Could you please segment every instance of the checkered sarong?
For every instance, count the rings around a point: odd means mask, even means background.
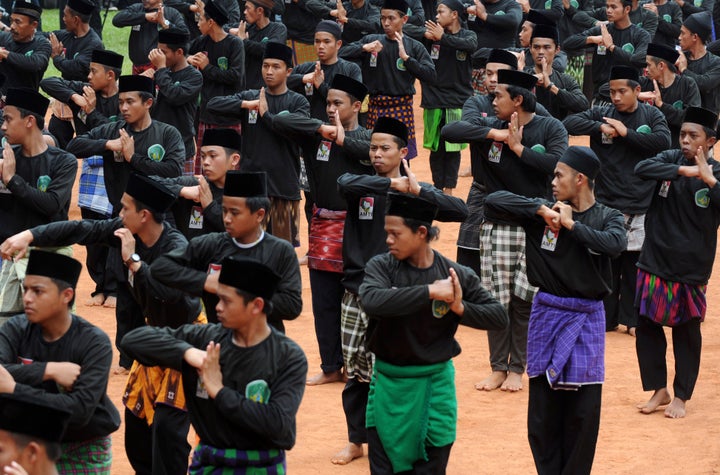
[[[367,335],[368,317],[362,307],[358,296],[346,290],[341,303],[341,336],[343,356],[346,373],[350,379],[354,377],[360,381],[369,382],[372,375],[374,360],[374,354],[367,349]]]
[[[413,95],[398,96],[370,95],[369,105],[366,128],[373,129],[378,118],[385,116],[391,117],[404,123],[408,130],[408,152],[405,158],[409,160],[416,157],[418,154],[415,129],[413,102]]]
[[[103,157],[100,155],[93,155],[82,160],[81,174],[79,183],[78,206],[109,217],[112,215],[113,208],[108,198],[105,186],[103,163]]]
[[[285,451],[281,449],[258,450],[222,449],[199,443],[194,450],[188,473],[192,475],[285,475],[287,472]]]
[[[538,289],[530,285],[527,278],[525,236],[523,228],[519,226],[485,222],[481,225],[480,236],[481,284],[493,294],[504,306],[508,311],[511,295],[514,295],[528,302],[532,301]]]
[[[71,442],[62,444],[62,455],[56,465],[59,475],[110,475],[112,463],[112,440],[110,436],[105,436],[81,442]]]
[[[293,64],[295,66],[309,62],[315,62],[318,58],[313,44],[307,44],[294,40],[288,39],[285,44],[293,50]]]

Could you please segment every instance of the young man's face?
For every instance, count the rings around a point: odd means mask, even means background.
[[[534,27],[532,23],[528,21],[524,21],[521,27],[521,29],[518,35],[520,46],[524,48],[530,46],[531,37]]]
[[[398,216],[386,216],[385,221],[386,243],[389,253],[399,260],[404,260],[413,255],[426,243],[425,235],[420,233],[419,231],[413,232],[411,228],[405,224],[404,219]]]
[[[497,86],[497,74],[499,70],[510,69],[512,68],[508,65],[503,63],[487,63],[485,70],[485,86],[487,90],[490,94],[494,93]]]
[[[223,178],[228,170],[232,170],[235,168],[233,164],[233,155],[228,155],[225,148],[220,146],[212,145],[210,146],[201,146],[201,157],[203,174],[207,180],[214,183]]]
[[[152,100],[142,101],[139,92],[132,91],[130,92],[123,92],[119,94],[119,109],[123,119],[129,124],[132,125],[136,124],[145,118],[149,113],[152,104]]]
[[[333,35],[327,32],[316,32],[314,38],[314,45],[317,56],[321,63],[336,60],[338,51],[342,44],[342,40],[337,40]]]
[[[397,10],[385,9],[381,9],[381,24],[385,34],[390,39],[395,40],[395,33],[403,31],[402,29],[408,18],[406,14],[402,13]]]
[[[684,122],[681,127],[679,140],[683,156],[689,161],[694,163],[698,148],[702,149],[706,157],[710,148],[715,144],[716,138],[707,135],[705,129],[700,124]]]
[[[234,239],[243,240],[250,237],[254,237],[260,228],[263,219],[266,211],[262,208],[253,213],[246,205],[246,198],[242,197],[238,197],[224,196],[222,200],[223,220],[226,232]]]
[[[350,123],[360,110],[361,104],[360,100],[353,102],[349,94],[344,91],[337,89],[329,89],[328,91],[326,103],[326,112],[329,118],[330,123],[334,125],[341,126],[345,123]],[[336,111],[338,112],[341,124],[334,124],[334,115]]]
[[[95,91],[99,91],[107,87],[109,83],[115,81],[114,76],[102,65],[98,63],[92,62],[90,64],[90,70],[87,78],[90,85]]]
[[[630,7],[624,7],[622,0],[607,0],[606,5],[606,13],[608,22],[612,23],[623,19],[628,16]]]
[[[68,311],[69,304],[74,294],[73,289],[67,289],[60,291],[57,285],[49,277],[34,275],[26,275],[23,284],[23,302],[27,319],[32,323],[41,324],[51,318]]]
[[[660,80],[662,72],[659,67],[660,62],[656,62],[652,56],[646,56],[646,62],[647,66],[646,67],[647,75],[648,79],[653,80]]]
[[[262,67],[262,74],[264,82],[268,88],[275,88],[285,84],[288,77],[292,71],[283,60],[272,58],[267,58],[263,60]]]
[[[33,36],[37,27],[37,21],[23,14],[12,14],[10,27],[13,40],[20,42],[28,42]]]
[[[121,198],[121,209],[118,216],[121,218],[124,227],[134,234],[136,234],[141,228],[143,224],[143,218],[144,214],[142,210],[138,210],[135,200],[131,196],[126,193],[124,193]]]
[[[680,34],[678,38],[680,46],[682,50],[690,50],[694,44],[696,36],[688,28],[683,25],[681,27]]]
[[[509,120],[513,112],[516,112],[516,101],[511,97],[507,90],[507,86],[503,84],[499,84],[495,89],[494,99],[492,104],[496,117],[502,120]]]
[[[204,12],[199,14],[197,24],[198,24],[198,28],[201,34],[203,35],[207,35],[210,31],[211,27],[210,19],[206,16]]]
[[[457,13],[445,5],[440,3],[437,8],[436,21],[441,27],[446,28],[450,27],[453,23],[457,17]]]
[[[29,115],[24,118],[20,116],[20,112],[18,108],[14,106],[6,106],[4,109],[4,120],[1,128],[5,135],[6,140],[11,144],[20,144],[27,135],[31,129],[29,120],[31,120]]]
[[[577,194],[577,185],[578,173],[566,164],[561,162],[558,162],[555,168],[554,175],[552,182],[552,190],[555,200],[560,201],[572,200]]]
[[[400,147],[396,141],[396,137],[392,135],[384,133],[373,133],[371,137],[370,152],[370,159],[375,170],[380,175],[385,175],[389,173],[394,169],[399,167],[402,159],[407,155],[407,147]]]
[[[219,322],[224,328],[237,329],[244,327],[253,321],[257,316],[253,312],[254,305],[253,301],[247,302],[244,297],[240,296],[237,292],[234,287],[219,283],[217,290],[217,295],[219,300],[216,306],[217,317]]]
[[[640,86],[634,88],[630,86],[629,81],[625,79],[618,79],[609,81],[609,88],[611,100],[617,111],[625,113],[632,112],[637,106],[638,98],[640,90]]]
[[[174,50],[168,47],[168,45],[163,43],[158,43],[158,49],[162,52],[166,59],[166,68],[173,69],[178,63],[184,55],[182,50]]]
[[[545,58],[548,64],[552,65],[557,50],[557,46],[553,40],[549,38],[543,38],[537,37],[532,39],[531,44],[531,55],[536,66],[540,64],[540,59]]]

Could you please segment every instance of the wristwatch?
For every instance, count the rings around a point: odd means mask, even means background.
[[[130,257],[130,258],[125,261],[124,264],[128,267],[135,263],[141,262],[141,258],[140,257],[137,253],[133,253]]]

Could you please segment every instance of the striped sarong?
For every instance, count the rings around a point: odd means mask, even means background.
[[[432,151],[437,151],[439,147],[441,127],[447,124],[461,120],[462,109],[424,109],[423,116],[424,128],[423,143],[423,147]],[[468,144],[462,143],[455,143],[445,142],[445,150],[448,152],[458,152],[466,148]]]
[[[299,214],[299,205],[300,201],[292,200],[276,197],[270,197],[271,206],[267,211],[263,223],[265,229],[269,234],[289,242],[295,247],[300,247],[299,234],[300,217]]]
[[[342,248],[344,224],[347,212],[324,209],[313,205],[312,215],[308,240],[308,265],[310,269],[339,273],[343,272]]]
[[[413,101],[413,95],[396,96],[370,95],[367,123],[367,129],[373,129],[377,120],[379,117],[388,116],[403,122],[408,128],[408,152],[405,158],[409,160],[417,156],[418,153],[417,148],[414,118]]]
[[[69,442],[61,444],[62,454],[56,465],[59,475],[110,475],[112,463],[112,440],[110,436],[105,436],[81,442]]]
[[[199,442],[194,451],[188,473],[192,475],[283,475],[287,473],[285,451],[281,449],[259,450],[219,449]]]
[[[207,123],[199,121],[198,126],[198,132],[196,140],[196,151],[194,167],[194,175],[201,175],[202,173],[201,146],[205,130],[209,129],[224,128],[234,129],[239,134],[241,134],[241,124],[225,125],[219,125]],[[189,166],[185,165],[186,169]]]
[[[295,40],[287,39],[285,44],[293,50],[293,64],[296,66],[309,62],[316,62],[318,58],[313,44],[307,44]]]
[[[695,318],[699,318],[701,322],[704,321],[707,307],[706,296],[707,285],[697,285],[668,281],[639,268],[637,276],[636,286],[635,307],[638,308],[639,314],[659,324],[672,327],[681,325]]]
[[[370,382],[373,370],[374,354],[367,348],[367,337],[368,317],[361,305],[358,295],[346,290],[341,303],[341,337],[343,357],[346,374],[349,378],[356,377],[359,381]]]

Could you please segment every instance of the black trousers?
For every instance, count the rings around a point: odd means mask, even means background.
[[[553,390],[544,376],[530,378],[528,409],[528,437],[538,475],[575,475],[590,474],[593,462],[598,435],[601,407],[602,385],[598,384],[583,386],[577,391]]]
[[[103,294],[106,296],[116,296],[117,292],[117,270],[108,269],[108,254],[109,248],[106,246],[90,244],[86,246],[87,255],[86,258],[86,265],[88,272],[95,284],[95,289],[92,293],[93,296],[97,294]],[[106,216],[86,208],[80,208],[82,219],[106,220]]]
[[[66,121],[52,115],[48,125],[48,130],[55,138],[57,147],[64,149],[66,149],[68,143],[73,137],[75,132],[71,121]]]
[[[609,331],[617,327],[619,323],[631,327],[637,327],[638,323],[637,314],[634,307],[635,291],[637,279],[637,269],[636,265],[640,254],[638,251],[624,251],[616,258],[612,260],[612,272],[613,284],[612,293],[604,299],[604,303],[606,314],[606,330]]]
[[[356,378],[349,378],[342,393],[342,401],[348,429],[348,439],[351,443],[362,444],[368,442],[366,424],[366,412],[370,383],[361,381]]]
[[[121,367],[128,369],[132,366],[133,359],[120,349],[120,344],[124,336],[129,332],[146,324],[144,315],[142,309],[130,293],[125,282],[119,284],[116,311],[116,336],[115,343],[120,355],[119,359],[119,363]]]
[[[673,351],[675,360],[675,376],[673,384],[673,390],[674,396],[684,401],[691,399],[699,371],[702,344],[701,323],[699,319],[693,319],[686,323],[672,328]],[[667,343],[663,325],[662,326],[641,315],[636,333],[636,347],[643,390],[648,391],[661,389],[667,387],[667,376],[666,355]]]
[[[340,370],[343,366],[343,362],[341,338],[341,303],[345,290],[341,281],[344,274],[310,269],[309,272],[315,328],[321,360],[321,368],[324,373],[330,373]]]
[[[437,151],[430,152],[429,161],[433,182],[434,186],[442,191],[445,188],[453,188],[457,187],[458,176],[461,159],[461,154],[459,151],[453,152],[446,151],[444,140],[441,140]]]
[[[125,408],[125,448],[128,459],[136,473],[140,475],[174,475],[188,473],[188,458],[191,448],[187,441],[190,422],[187,412],[159,403],[155,408],[153,422],[149,427],[145,420],[137,417]]]
[[[408,471],[398,472],[394,475],[445,475],[451,449],[453,444],[440,447],[432,447],[426,446],[426,452],[428,456],[428,461],[418,461],[413,465],[413,469]],[[392,465],[383,447],[377,432],[375,428],[367,428],[368,442],[368,455],[371,475],[393,475],[393,470]]]
[[[480,253],[479,249],[470,249],[459,247],[457,249],[457,257],[456,262],[462,265],[469,267],[474,270],[479,277],[481,271],[480,266]]]
[[[525,371],[527,359],[527,335],[532,303],[524,300],[512,294],[508,311],[510,324],[505,330],[487,330],[490,355],[490,362],[492,371],[508,371],[521,374]]]

